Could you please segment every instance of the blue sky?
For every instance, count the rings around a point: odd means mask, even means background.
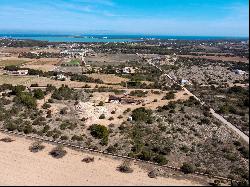
[[[77,34],[81,33],[98,34],[96,33],[114,34],[140,34],[163,35],[186,35],[193,36],[197,35],[202,36],[248,36],[249,30],[249,0],[0,0],[0,32],[42,32],[65,33],[73,33]]]

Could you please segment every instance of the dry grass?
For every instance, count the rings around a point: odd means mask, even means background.
[[[17,84],[21,85],[25,84],[34,78],[35,77],[29,76],[16,76],[4,75],[0,75],[0,85],[3,84],[8,84],[19,85]]]
[[[109,74],[89,74],[91,75],[86,75],[89,77],[102,80],[103,81],[105,82],[103,83],[108,83],[117,84],[123,82],[128,81],[128,79],[116,76],[117,75]]]
[[[14,140],[9,137],[5,137],[5,138],[0,139],[0,141],[7,143],[13,142]]]
[[[0,62],[0,66],[8,66],[13,65],[17,66],[18,65],[22,65],[28,62],[24,60],[20,60],[10,59],[8,60],[1,60]]]

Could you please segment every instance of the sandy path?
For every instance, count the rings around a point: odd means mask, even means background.
[[[168,178],[162,178],[152,179],[148,177],[146,172],[141,169],[137,166],[133,166],[134,172],[130,174],[124,174],[116,171],[116,167],[120,165],[121,161],[99,156],[95,156],[95,160],[93,163],[87,164],[80,161],[88,154],[68,149],[66,149],[68,153],[63,159],[56,160],[47,154],[54,147],[49,144],[43,144],[47,147],[43,151],[35,154],[30,152],[28,148],[33,141],[18,137],[14,137],[15,141],[10,143],[0,142],[0,168],[1,174],[0,181],[0,185],[195,185],[192,181],[186,180],[179,180]],[[0,133],[0,139],[7,136],[1,133]]]

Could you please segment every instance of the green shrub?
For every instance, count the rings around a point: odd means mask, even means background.
[[[28,107],[29,108],[36,108],[37,105],[36,100],[30,93],[24,92],[20,92],[22,93],[18,94],[14,101],[20,104],[22,104]]]
[[[165,156],[157,154],[153,159],[153,161],[159,164],[160,165],[165,165],[169,162],[168,161]]]
[[[62,140],[68,140],[69,139],[68,136],[64,135],[59,138]]]
[[[22,93],[24,90],[25,92],[26,87],[22,85],[18,85],[14,87],[13,86],[11,94],[14,95],[18,95]]]
[[[143,107],[139,108],[138,108],[132,111],[132,116],[133,120],[137,121],[141,121],[148,122],[146,121],[151,120],[152,116],[152,112],[153,114],[152,110],[148,109],[146,109]]]
[[[139,158],[142,160],[149,161],[153,158],[153,154],[152,151],[148,150],[144,150],[140,153]]]
[[[239,148],[238,151],[240,151],[241,155],[242,154],[244,158],[249,159],[249,149],[243,146]]]
[[[104,143],[102,144],[107,145],[108,141],[109,132],[107,128],[106,127],[102,125],[95,124],[91,126],[90,127],[89,129],[92,136],[99,139],[102,139],[102,142],[100,143]]]
[[[26,124],[23,130],[23,131],[25,134],[29,134],[33,132],[33,130],[32,126],[28,124],[27,126]]]
[[[40,89],[36,89],[32,92],[34,92],[34,96],[35,98],[41,100],[39,99],[43,99],[45,95],[44,96],[44,92]]]
[[[42,107],[43,109],[47,109],[51,107],[51,105],[47,103],[44,103]]]
[[[166,93],[166,95],[162,98],[168,100],[175,99],[175,95],[174,92],[170,92]]]
[[[105,115],[103,114],[98,118],[101,119],[105,119]]]
[[[72,136],[71,140],[74,141],[83,141],[83,137],[81,136],[73,135],[75,136]]]
[[[183,163],[183,164],[180,169],[181,169],[182,172],[186,174],[193,173],[194,173],[196,168],[195,167],[193,164],[189,163]]]
[[[99,106],[104,106],[104,102],[102,101],[100,101],[98,105]]]
[[[133,90],[135,91],[131,91],[129,95],[132,96],[142,97],[146,97],[146,96],[148,92],[147,91],[137,90]]]
[[[9,131],[13,131],[17,129],[18,128],[17,124],[11,123],[13,122],[7,122],[9,123],[5,124],[5,128]]]
[[[110,117],[109,120],[112,121],[114,120],[114,117]]]

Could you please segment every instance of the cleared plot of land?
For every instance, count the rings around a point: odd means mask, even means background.
[[[135,172],[128,174],[120,173],[115,169],[121,164],[121,160],[115,160],[105,157],[95,156],[95,162],[87,164],[80,161],[87,156],[91,156],[91,155],[67,149],[67,155],[61,159],[55,159],[48,155],[53,146],[45,143],[45,149],[42,151],[34,154],[29,151],[29,147],[33,141],[17,137],[14,137],[15,141],[10,143],[0,142],[0,168],[1,172],[0,185],[79,185],[152,185],[162,186],[171,185],[179,186],[184,185],[203,185],[186,179],[179,180],[172,178],[165,178],[159,177],[156,179],[149,178],[146,172],[135,165],[133,167]],[[6,137],[4,134],[0,133],[0,138]]]
[[[60,53],[61,50],[56,48],[41,48],[43,49],[34,50],[32,51],[37,53],[42,52],[55,53]]]
[[[24,85],[28,83],[30,81],[36,77],[32,76],[16,76],[4,75],[0,75],[0,85],[3,84],[8,84],[19,85],[17,84],[22,85]]]
[[[128,61],[139,61],[140,59],[137,55],[133,54],[106,54],[100,53],[95,56],[87,57],[85,59],[87,63],[87,64],[96,65],[117,65],[126,63]]]
[[[45,65],[47,64],[43,65],[34,65],[26,64],[21,67],[23,68],[27,68],[39,70],[45,71],[44,72],[52,71],[58,66],[52,65]]]
[[[138,100],[144,101],[140,104],[129,104],[113,103],[115,102],[108,103],[109,97],[109,95],[113,95],[114,93],[109,92],[105,93],[101,93],[95,92],[89,102],[80,103],[77,108],[81,108],[77,110],[80,119],[84,118],[88,119],[85,122],[86,125],[89,126],[93,124],[101,124],[107,126],[111,123],[119,125],[125,120],[126,121],[130,115],[128,114],[130,113],[123,113],[128,109],[129,109],[133,110],[140,107],[143,107],[154,110],[158,108],[157,107],[166,105],[171,101],[169,100],[160,100],[166,95],[166,91],[160,94],[154,94],[149,92],[146,97],[138,98],[140,97],[132,97]],[[186,100],[192,95],[188,94],[184,94],[188,92],[185,91],[181,91],[175,94],[175,99],[170,100],[173,101],[182,100]],[[50,104],[57,109],[55,109],[55,110],[59,111],[61,110],[56,108],[57,104]],[[105,115],[105,119],[99,119],[99,117],[103,114]],[[98,106],[98,104],[102,101],[104,104],[105,102],[104,106]],[[128,94],[132,90],[129,90],[123,89],[126,90]],[[108,119],[113,118],[112,122]],[[115,111],[114,115],[111,111]],[[120,119],[119,116],[123,116]]]
[[[32,84],[37,84],[42,87],[44,86],[44,87],[48,85],[46,84],[52,84],[53,86],[60,87],[62,84],[67,85],[72,88],[80,88],[86,85],[86,84],[90,86],[92,88],[94,88],[97,84],[93,83],[80,82],[67,80],[65,81],[55,80],[48,78],[44,77],[30,76],[20,76],[4,75],[0,75],[0,86],[1,84],[5,84],[22,85],[29,86]],[[124,87],[117,85],[112,85],[112,86],[104,84],[98,84],[99,88],[100,87],[111,87],[115,89],[121,89]]]
[[[0,52],[8,53],[17,54],[23,52],[28,52],[32,49],[29,47],[1,47],[0,50]]]
[[[47,86],[47,84],[52,84],[53,86],[60,87],[62,84],[67,85],[72,88],[79,88],[85,86],[86,84],[90,86],[92,87],[90,88],[94,88],[97,84],[93,83],[80,82],[67,80],[66,81],[54,80],[49,78],[43,77],[35,77],[31,79],[32,80],[28,82],[24,85],[26,86],[30,86],[32,84],[38,84],[40,86]],[[112,85],[112,87],[118,89],[122,88],[122,86],[116,85]],[[98,84],[99,87],[106,87],[110,85],[101,84]]]
[[[115,84],[128,81],[128,79],[116,76],[117,75],[109,74],[88,74],[90,75],[86,75],[89,77],[102,80],[105,83],[111,83]]]
[[[246,58],[238,57],[234,57],[218,56],[201,56],[185,55],[179,55],[180,57],[195,58],[207,59],[212,60],[218,60],[227,61],[240,62],[249,63],[249,60]]]
[[[28,64],[31,65],[56,65],[62,60],[59,58],[42,58],[38,59],[32,59],[32,61]]]
[[[28,63],[29,59],[22,58],[20,59],[16,57],[3,57],[1,58],[0,59],[0,66],[4,66],[17,65],[22,65]]]

